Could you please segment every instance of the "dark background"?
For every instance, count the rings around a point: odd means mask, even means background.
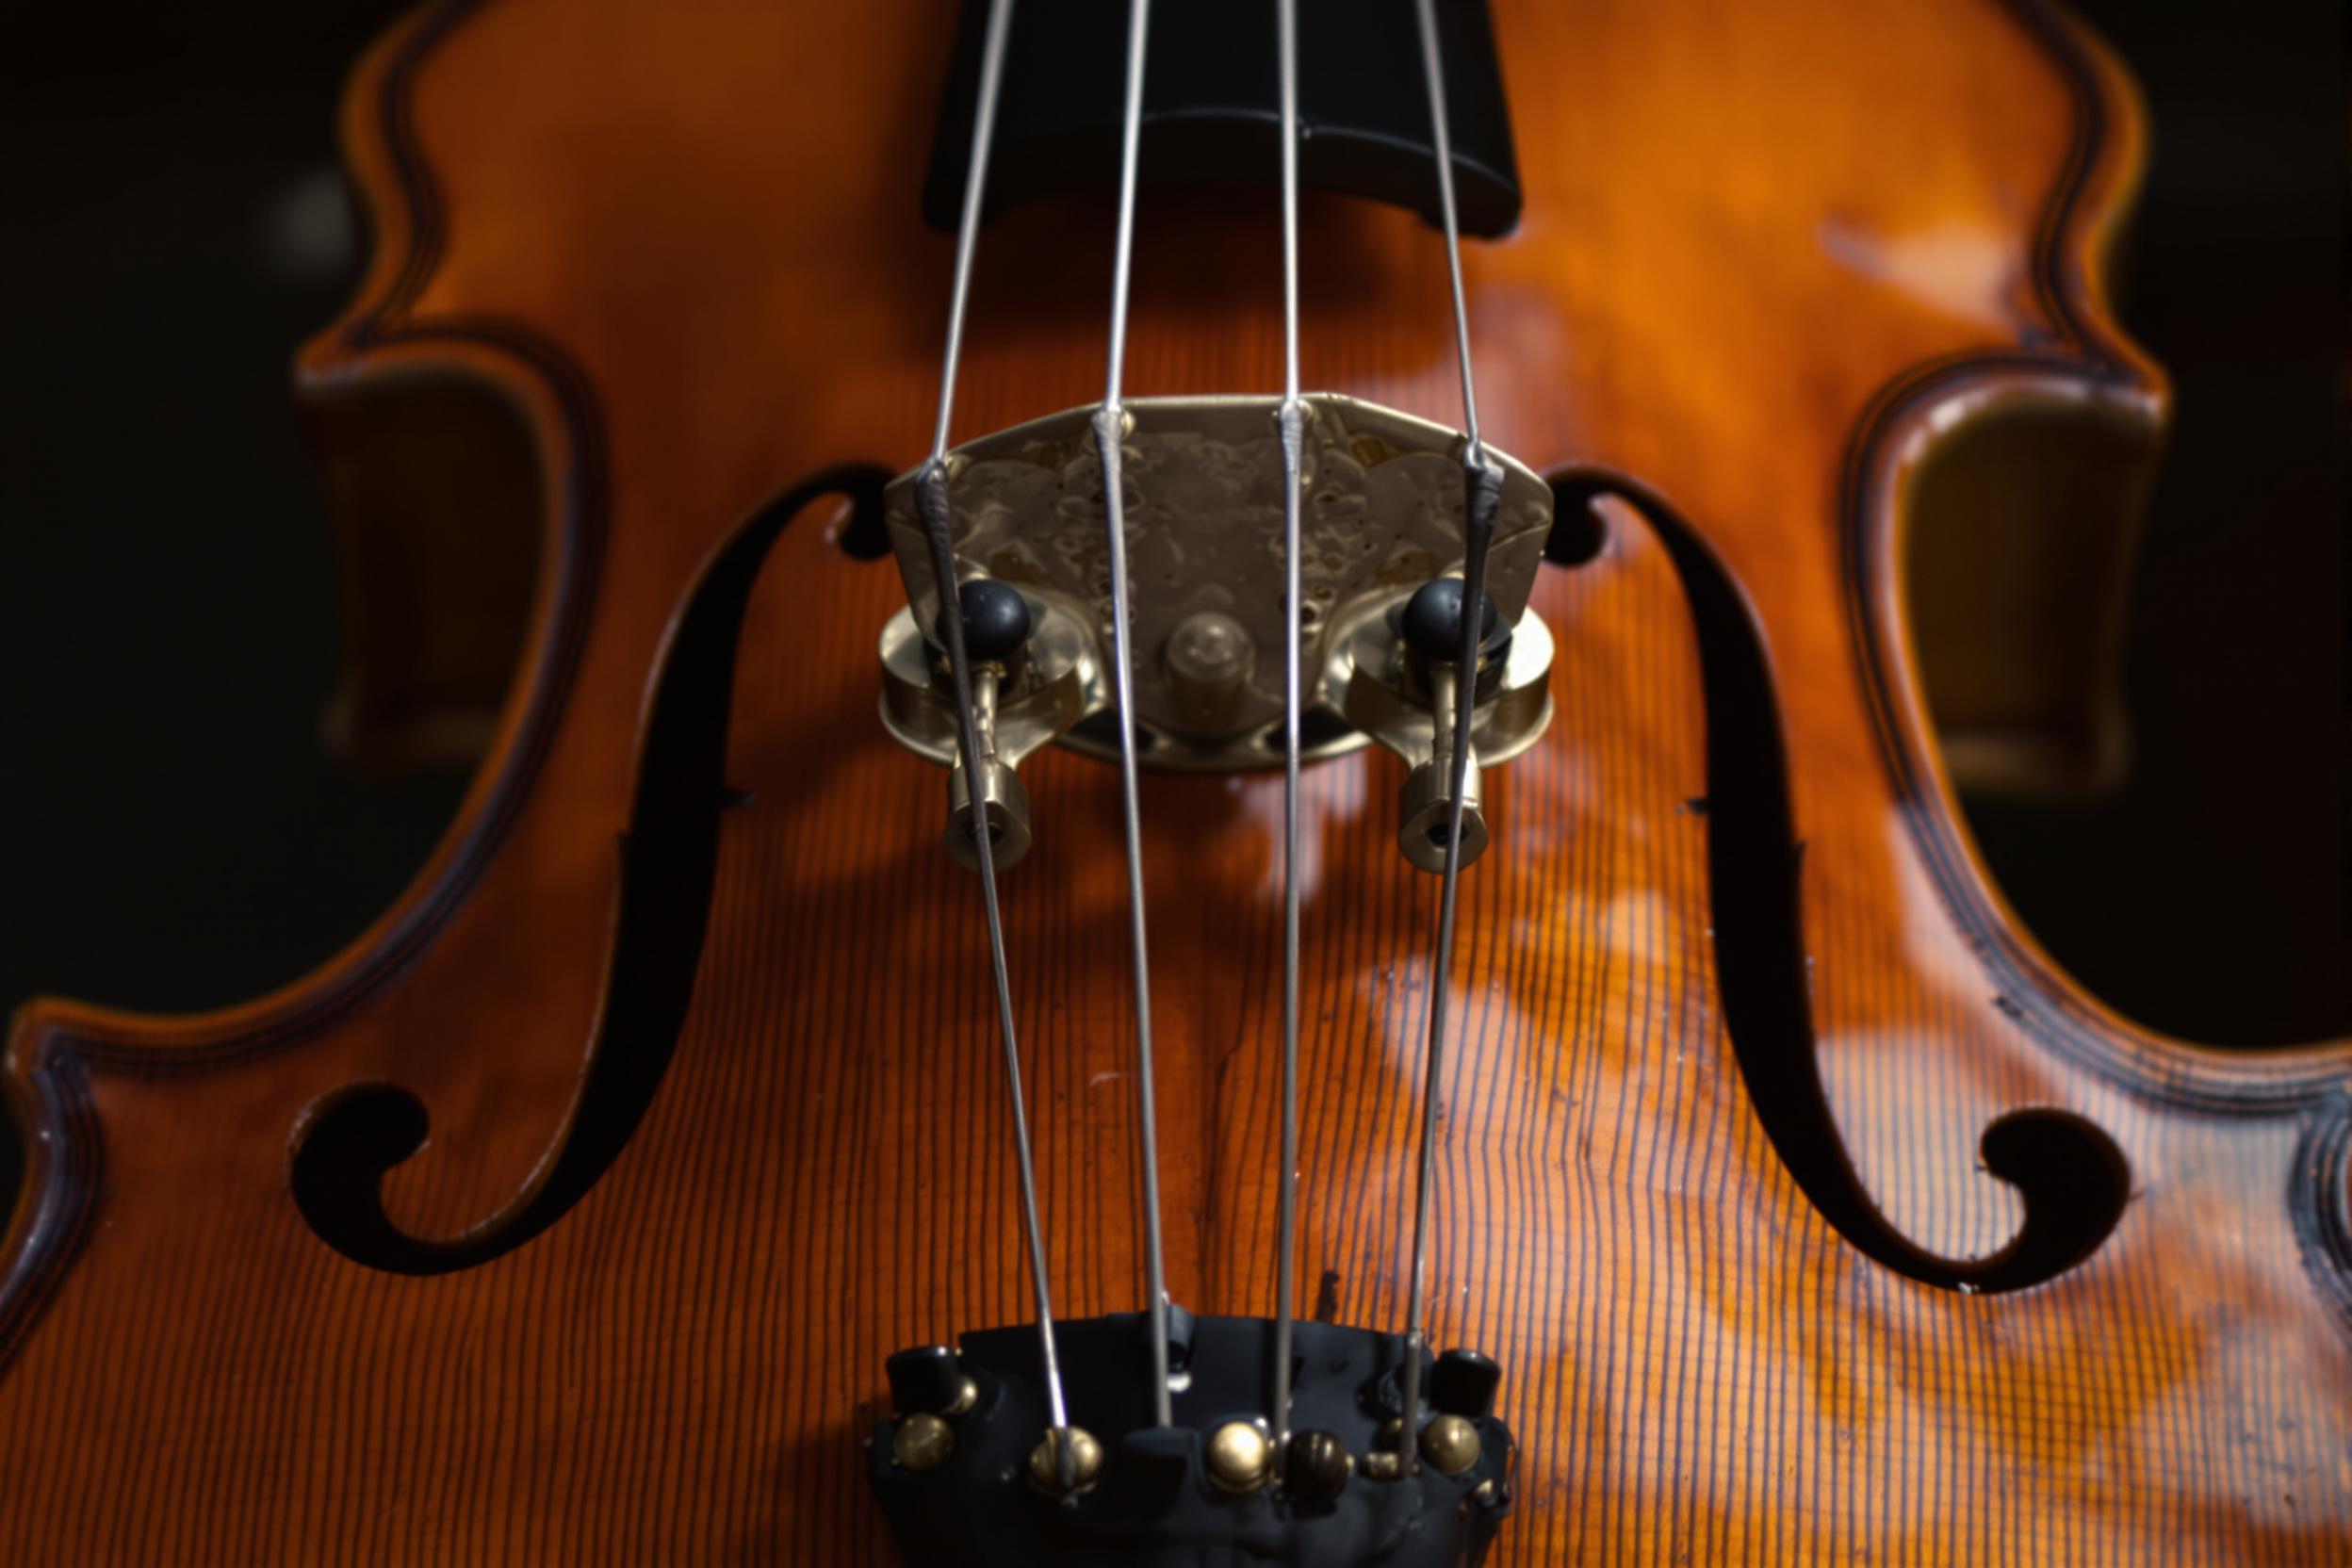
[[[370,777],[331,759],[318,737],[340,651],[333,541],[288,392],[289,353],[347,298],[365,254],[335,166],[335,111],[343,72],[397,5],[276,2],[227,8],[92,8],[0,43],[0,135],[8,178],[0,220],[0,300],[6,321],[0,525],[0,1011],[41,990],[149,1010],[224,1005],[289,981],[342,946],[397,894],[455,807],[462,776]],[[2157,127],[2125,318],[2179,380],[2179,424],[2136,577],[2127,674],[2140,764],[2119,796],[2088,808],[1971,806],[1972,823],[2005,888],[2034,931],[2093,991],[2145,1024],[2213,1043],[2260,1046],[2346,1030],[2344,533],[2346,490],[2345,44],[2342,0],[2254,0],[2206,6],[2099,0],[2082,8],[2139,71]]]

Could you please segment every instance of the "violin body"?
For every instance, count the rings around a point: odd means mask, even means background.
[[[890,1352],[1032,1316],[973,879],[939,851],[939,775],[893,744],[876,717],[875,636],[905,590],[857,535],[858,512],[926,443],[952,238],[924,227],[915,196],[950,39],[934,8],[487,3],[424,9],[374,50],[351,86],[347,139],[379,237],[361,298],[303,353],[302,386],[319,404],[435,377],[492,389],[529,431],[539,479],[537,591],[511,694],[460,819],[408,894],[335,963],[228,1013],[158,1020],[42,1001],[16,1021],[5,1086],[31,1160],[0,1261],[0,1539],[15,1560],[895,1560],[866,1479]],[[2352,1049],[2234,1055],[2146,1034],[2078,991],[2009,917],[1953,807],[1903,584],[1922,473],[1969,433],[2065,409],[2130,481],[2158,444],[2164,384],[2108,317],[2101,267],[2144,136],[2118,66],[2065,21],[1994,1],[1494,5],[1527,205],[1515,233],[1464,252],[1489,433],[1557,485],[1589,546],[1541,575],[1533,602],[1556,641],[1550,729],[1487,786],[1495,843],[1465,876],[1430,1266],[1432,1335],[1494,1355],[1519,1455],[1494,1562],[2319,1562],[2352,1554]],[[1280,778],[1148,776],[1144,790],[1168,1290],[1194,1311],[1264,1315],[1273,1300]],[[1300,1223],[1302,1316],[1380,1326],[1399,1315],[1434,885],[1395,852],[1395,763],[1360,752],[1306,772]],[[1028,765],[1041,831],[1002,891],[1059,1313],[1134,1312],[1142,1289],[1118,771],[1058,750]],[[1271,203],[1175,190],[1142,206],[1127,365],[1137,392],[1265,391],[1279,375],[1279,251]],[[1110,253],[1104,204],[1072,197],[1006,210],[981,244],[957,424],[994,430],[1098,396]],[[1309,384],[1451,418],[1445,253],[1413,213],[1313,193],[1300,213]]]

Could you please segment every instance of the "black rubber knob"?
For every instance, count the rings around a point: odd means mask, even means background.
[[[957,591],[967,657],[975,662],[998,662],[1008,658],[1027,642],[1033,626],[1027,601],[1015,588],[995,580],[980,579],[961,582]],[[944,611],[934,631],[940,647],[948,645]]]
[[[1476,1420],[1490,1416],[1501,1376],[1499,1365],[1487,1356],[1472,1350],[1451,1349],[1438,1357],[1429,1380],[1429,1403],[1434,1410]]]
[[[1428,581],[1411,596],[1404,608],[1398,629],[1410,648],[1422,658],[1434,662],[1452,662],[1460,659],[1462,636],[1462,614],[1463,585],[1460,578],[1443,577]],[[1480,636],[1482,647],[1494,637],[1498,613],[1492,596],[1480,593]]]
[[[960,1399],[964,1379],[955,1351],[941,1345],[898,1351],[887,1358],[886,1370],[894,1408],[901,1413],[946,1411]]]

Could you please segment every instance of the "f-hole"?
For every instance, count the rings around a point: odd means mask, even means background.
[[[385,1173],[421,1149],[429,1130],[428,1110],[412,1091],[384,1082],[351,1085],[311,1104],[297,1129],[288,1179],[294,1199],[312,1229],[334,1250],[366,1266],[406,1275],[436,1275],[472,1267],[512,1251],[560,1219],[609,1169],[640,1124],[664,1075],[689,1004],[707,929],[721,815],[727,803],[724,774],[737,647],[746,607],[760,566],[784,527],[824,496],[844,495],[853,510],[838,539],[851,556],[870,555],[880,531],[885,468],[858,463],[824,469],[771,501],[737,530],[693,589],[660,672],[637,765],[637,785],[625,841],[616,924],[603,1007],[579,1094],[540,1179],[503,1214],[455,1240],[420,1239],[399,1229],[384,1211],[380,1185]]]
[[[2008,1245],[1978,1260],[1957,1260],[1928,1251],[1898,1232],[1870,1199],[1848,1155],[1821,1082],[1805,969],[1799,890],[1802,852],[1792,823],[1782,723],[1762,638],[1735,582],[1697,533],[1655,494],[1616,475],[1578,470],[1553,478],[1557,516],[1576,523],[1554,532],[1563,562],[1589,559],[1602,541],[1592,503],[1612,496],[1640,514],[1664,544],[1686,595],[1698,642],[1706,710],[1708,867],[1718,983],[1728,1035],[1752,1102],[1777,1154],[1809,1201],[1847,1241],[1874,1261],[1913,1280],[1967,1293],[2004,1292],[2045,1282],[2083,1260],[2113,1232],[2130,1194],[2130,1173],[2122,1152],[2105,1132],[2072,1111],[2032,1107],[2005,1114],[1985,1127],[1978,1143],[1984,1168],[2017,1189],[2024,1220]]]

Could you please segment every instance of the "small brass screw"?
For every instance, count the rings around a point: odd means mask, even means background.
[[[891,1438],[891,1457],[902,1468],[919,1473],[936,1469],[953,1454],[955,1446],[954,1433],[947,1422],[938,1415],[927,1413],[919,1413],[901,1419]]]
[[[1078,1494],[1092,1486],[1101,1475],[1104,1457],[1099,1442],[1082,1428],[1070,1427],[1049,1429],[1028,1455],[1027,1473],[1031,1485],[1047,1495],[1057,1497]],[[1064,1447],[1067,1451],[1069,1483],[1064,1485]]]
[[[1272,1445],[1266,1434],[1251,1422],[1232,1420],[1211,1432],[1203,1462],[1212,1482],[1226,1492],[1241,1494],[1256,1491],[1266,1483],[1271,1472]]]
[[[1460,1415],[1446,1413],[1434,1417],[1420,1433],[1420,1446],[1423,1456],[1439,1471],[1450,1477],[1466,1473],[1479,1459],[1481,1447],[1478,1432],[1473,1424]]]

